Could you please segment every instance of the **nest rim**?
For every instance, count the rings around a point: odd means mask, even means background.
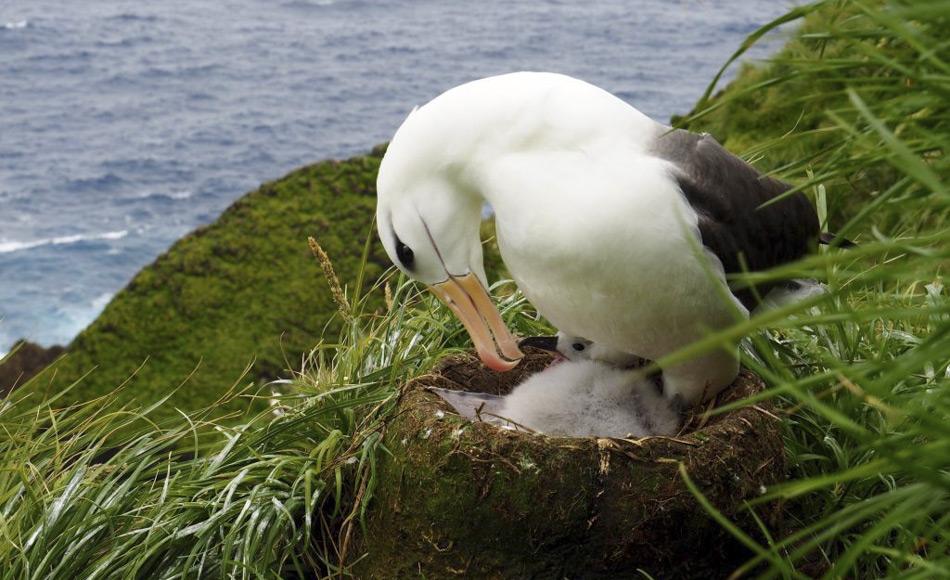
[[[610,440],[630,443],[642,448],[653,440],[668,441],[690,445],[689,437],[713,438],[738,425],[751,429],[746,414],[763,414],[771,420],[781,420],[771,409],[771,403],[739,406],[726,411],[717,411],[723,407],[762,393],[767,388],[761,378],[750,370],[743,368],[733,383],[708,401],[685,411],[682,425],[675,435],[648,435],[640,437],[578,436],[551,435],[526,429],[504,429],[492,424],[462,417],[452,405],[432,391],[432,387],[449,388],[446,383],[458,388],[450,389],[478,393],[480,387],[465,383],[453,377],[460,368],[472,369],[493,380],[482,384],[483,392],[502,395],[509,392],[528,376],[547,367],[555,357],[552,353],[528,346],[525,358],[512,370],[503,373],[486,369],[474,351],[464,351],[446,356],[427,373],[410,379],[401,389],[399,404],[402,412],[425,413],[439,421],[448,416],[469,426],[485,427],[485,437],[494,433],[517,437],[542,438],[549,445],[573,446],[580,440]],[[440,410],[445,415],[437,415]]]

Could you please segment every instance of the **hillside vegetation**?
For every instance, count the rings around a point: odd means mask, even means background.
[[[829,248],[777,271],[739,277],[747,282],[782,276],[821,278],[829,293],[762,314],[685,349],[690,352],[718,348],[723,340],[745,335],[743,363],[766,381],[767,392],[731,406],[771,401],[781,422],[789,480],[761,490],[744,518],[726,518],[704,495],[703,483],[682,464],[678,472],[703,508],[749,550],[734,563],[735,577],[792,578],[946,578],[950,569],[950,310],[945,272],[950,262],[950,169],[946,155],[950,132],[950,3],[894,0],[843,3],[828,0],[794,9],[786,20],[803,28],[768,66],[745,69],[737,81],[716,97],[704,99],[682,124],[712,132],[734,150],[775,171],[806,191],[833,229],[860,243],[852,250]],[[388,428],[396,411],[401,386],[469,342],[449,310],[390,270],[365,293],[355,293],[356,279],[371,280],[382,271],[382,258],[373,251],[364,263],[345,266],[347,241],[361,247],[368,221],[362,220],[358,239],[325,244],[348,290],[329,331],[272,410],[220,423],[198,414],[149,426],[140,421],[166,409],[128,405],[125,393],[65,409],[59,400],[38,404],[28,393],[49,383],[49,371],[13,394],[0,410],[0,575],[12,578],[342,577],[359,567],[362,534],[373,534],[380,487],[399,457]],[[522,296],[507,286],[495,288],[505,320],[516,333],[530,336],[546,329]],[[299,252],[300,268],[314,268],[310,289],[330,299],[300,238],[283,251]],[[784,506],[784,526],[771,527],[755,511],[777,501]],[[425,529],[399,529],[445,552],[453,546],[432,540],[436,523],[427,521]],[[148,332],[150,326],[130,307],[114,316]],[[318,183],[333,183],[332,163],[309,169],[324,174]],[[666,577],[647,560],[640,569],[649,577]],[[447,577],[459,570],[425,570],[426,577]],[[355,161],[360,173],[372,171],[373,159]],[[485,469],[508,469],[512,464],[501,458]],[[216,392],[226,391],[231,377],[218,377]],[[370,215],[371,194],[358,194]],[[194,254],[211,262],[210,247]],[[244,316],[242,308],[233,305],[229,315]],[[180,271],[190,260],[173,259]],[[248,231],[268,230],[248,222]]]
[[[375,209],[375,177],[383,148],[345,161],[327,161],[304,167],[241,197],[213,223],[182,238],[152,264],[142,269],[113,299],[98,318],[68,346],[68,357],[40,379],[36,386],[52,394],[84,377],[66,396],[65,401],[88,401],[124,385],[118,397],[122,401],[151,402],[171,395],[157,414],[172,415],[176,407],[188,411],[203,409],[221,397],[232,387],[253,386],[300,369],[302,356],[325,336],[336,336],[340,329],[333,300],[306,240],[313,235],[334,258],[336,270],[343,279],[355,283],[361,271],[368,285],[376,281],[389,264],[372,226]],[[217,411],[241,410],[248,401],[234,400]],[[361,259],[367,238],[371,240],[365,265]]]

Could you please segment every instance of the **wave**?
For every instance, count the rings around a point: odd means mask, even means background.
[[[21,20],[19,21],[12,21],[4,23],[0,28],[7,30],[17,30],[26,28],[30,25],[28,20]]]
[[[154,37],[146,35],[141,35],[133,37],[126,37],[117,39],[103,40],[99,40],[95,41],[94,46],[98,48],[110,49],[113,48],[128,48],[142,44],[148,44],[154,42]]]
[[[192,197],[193,191],[183,190],[181,191],[176,191],[165,193],[157,193],[149,195],[148,197],[162,197],[174,200],[184,200]]]
[[[120,206],[131,206],[142,207],[142,202],[154,202],[162,204],[190,199],[195,193],[189,190],[179,190],[167,192],[146,191],[130,195],[126,197],[119,197],[114,199],[113,203]]]
[[[311,9],[331,6],[337,3],[339,0],[291,0],[291,1],[283,3],[282,7],[293,9]]]
[[[160,19],[157,15],[153,15],[129,13],[119,13],[121,14],[111,15],[105,19],[111,21],[132,22],[136,21],[143,22],[156,22]]]
[[[28,317],[9,316],[4,319],[4,313],[0,312],[0,358],[20,338],[26,337],[44,347],[69,343],[80,331],[88,326],[105,308],[111,301],[115,294],[110,291],[91,296],[85,295],[74,301],[57,300],[54,304],[43,303],[43,307],[32,310]],[[9,314],[18,309],[27,307],[34,302],[28,298],[22,302],[15,299],[9,305]]]
[[[223,65],[218,63],[208,63],[188,66],[174,65],[159,65],[146,68],[137,78],[149,80],[172,78],[204,78],[212,73],[216,72],[223,68]]]
[[[125,184],[125,180],[116,174],[111,172],[95,177],[88,177],[72,179],[67,182],[68,186],[71,191],[106,191],[113,190]]]
[[[134,200],[160,199],[164,199],[177,201],[189,199],[193,196],[193,192],[188,190],[180,190],[182,191],[162,192],[146,192],[134,196]]]
[[[95,312],[97,314],[102,311],[109,302],[110,302],[114,295],[114,293],[109,292],[105,293],[102,293],[93,299],[90,304],[92,308]]]
[[[128,235],[128,230],[113,231],[95,234],[80,234],[65,236],[55,237],[29,241],[8,241],[4,240],[0,241],[0,254],[9,253],[26,250],[49,245],[67,245],[85,241],[108,240],[116,240],[124,238]]]

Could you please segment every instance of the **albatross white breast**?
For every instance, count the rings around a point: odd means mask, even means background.
[[[654,121],[604,90],[561,74],[521,72],[483,79],[453,88],[410,114],[390,143],[379,170],[377,218],[380,237],[393,262],[408,275],[428,285],[462,319],[484,363],[500,371],[514,367],[521,354],[488,297],[479,236],[480,210],[486,201],[493,207],[501,256],[523,293],[552,324],[567,334],[581,336],[615,350],[656,360],[746,316],[754,298],[750,291],[731,293],[724,274],[742,269],[761,270],[805,255],[819,234],[814,210],[800,193],[760,208],[789,187],[763,176],[708,137],[675,130]],[[739,371],[735,347],[709,352],[663,368],[664,394],[693,403],[712,396],[732,381]]]

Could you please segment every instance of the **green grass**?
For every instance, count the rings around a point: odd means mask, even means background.
[[[415,285],[397,280],[397,291],[383,290],[389,283],[389,276],[372,292],[392,305],[383,311],[367,310],[369,299],[350,296],[339,340],[322,343],[308,355],[304,373],[278,386],[285,394],[270,397],[270,410],[250,416],[239,425],[211,421],[206,414],[152,421],[164,399],[145,409],[130,410],[113,395],[62,409],[57,399],[38,406],[20,396],[0,408],[0,576],[10,578],[73,578],[81,569],[90,578],[210,576],[261,577],[329,575],[338,571],[339,561],[353,561],[359,554],[347,554],[365,509],[371,506],[376,462],[386,415],[392,407],[399,384],[425,370],[438,355],[466,346],[467,335],[451,314],[429,295],[420,296]],[[525,334],[547,330],[522,299],[512,294],[502,307],[506,320]],[[225,398],[237,401],[253,393],[231,392]]]
[[[723,521],[756,550],[740,569],[768,577],[945,577],[950,575],[950,311],[945,273],[950,261],[950,194],[947,152],[950,92],[950,2],[823,2],[807,7],[802,33],[767,67],[746,70],[728,90],[698,106],[685,125],[707,131],[806,190],[834,229],[861,243],[853,250],[830,249],[774,272],[744,278],[791,275],[821,278],[830,293],[811,302],[764,314],[693,348],[715,348],[724,338],[747,333],[743,361],[765,378],[785,420],[790,481],[767,491],[761,501],[784,498],[786,529],[761,533]],[[73,393],[46,403],[13,399],[0,406],[0,574],[6,577],[192,577],[197,575],[255,577],[331,575],[342,562],[353,563],[362,516],[373,508],[376,457],[398,386],[468,340],[455,320],[431,298],[395,278],[387,300],[386,278],[363,293],[357,279],[372,280],[371,260],[364,269],[337,270],[349,282],[347,314],[334,319],[340,337],[319,343],[292,384],[271,385],[283,392],[273,409],[224,424],[205,416],[174,417],[162,412],[167,403],[143,410],[114,396],[64,408]],[[504,316],[518,333],[532,334],[544,327],[518,293],[505,293]],[[245,409],[255,389],[228,393],[230,405]],[[54,368],[33,381],[45,385]],[[218,380],[216,393],[231,382]]]
[[[773,540],[747,567],[770,559],[769,577],[822,573],[829,577],[920,576],[950,575],[950,321],[945,272],[950,262],[950,194],[947,157],[950,80],[948,24],[950,3],[822,3],[801,9],[808,13],[799,36],[765,68],[747,70],[724,94],[699,104],[690,119],[679,120],[692,129],[709,131],[812,194],[831,228],[862,243],[855,251],[830,250],[782,270],[827,281],[833,293],[808,308],[754,318],[746,364],[764,376],[773,390],[767,395],[783,400],[788,422],[787,449],[793,465],[792,479],[762,498],[784,497],[791,534]]]

